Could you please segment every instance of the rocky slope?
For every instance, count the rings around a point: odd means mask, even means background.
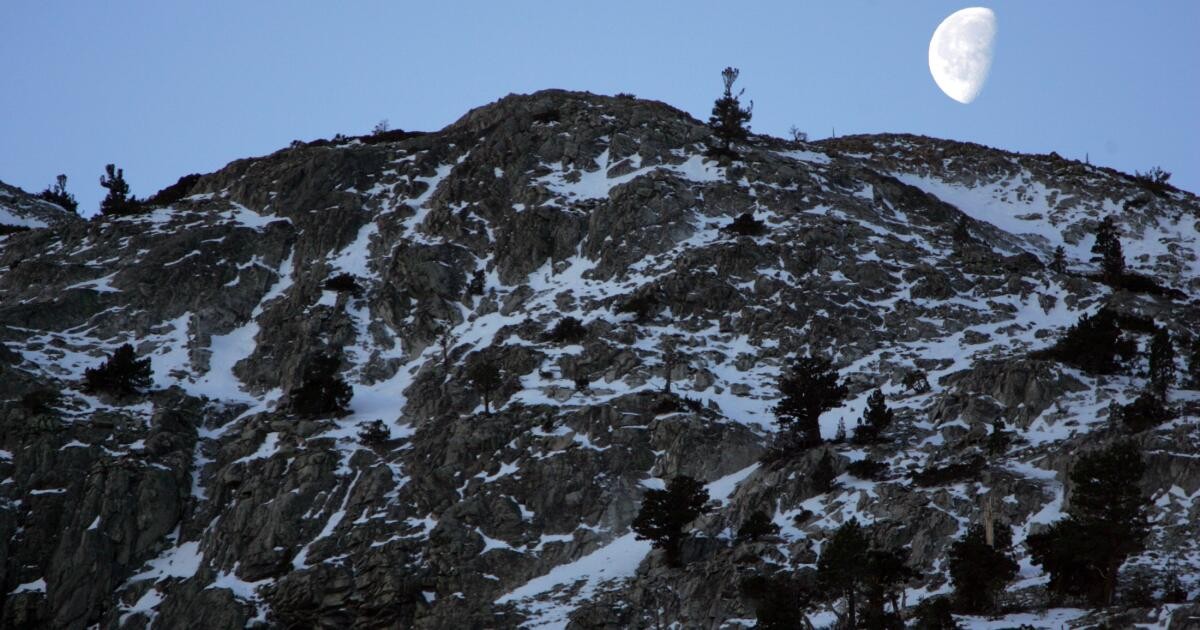
[[[1117,438],[1108,407],[1134,399],[1146,384],[1144,358],[1105,378],[1033,357],[1085,313],[1108,308],[1156,321],[1184,342],[1200,331],[1200,199],[1177,190],[1154,194],[1128,176],[1051,156],[1018,155],[978,146],[909,136],[859,136],[803,145],[755,136],[735,163],[705,160],[706,126],[658,102],[547,90],[481,107],[440,132],[295,146],[202,176],[182,201],[137,216],[66,222],[0,237],[0,571],[4,627],[108,628],[363,627],[743,627],[753,625],[754,607],[739,594],[739,578],[776,566],[811,567],[822,540],[847,517],[874,524],[876,535],[906,547],[924,578],[908,592],[908,604],[947,589],[946,550],[987,503],[1017,532],[1022,574],[1007,599],[1010,626],[1122,619],[1162,624],[1197,612],[1185,606],[1043,611],[1045,576],[1019,543],[1058,516],[1070,498],[1066,475],[1079,452]],[[830,445],[839,476],[834,491],[818,495],[809,476],[822,450],[772,468],[759,463],[775,432],[776,381],[788,358],[808,352],[830,356],[851,388],[847,403],[821,417],[826,438],[861,416],[868,393],[881,387],[898,418],[884,445]],[[1127,564],[1179,572],[1193,599],[1200,590],[1200,392],[1179,387],[1169,393],[1179,417],[1133,437],[1146,453],[1154,530],[1148,549]],[[695,522],[684,569],[671,569],[629,530],[643,493],[679,473],[703,479],[719,507]],[[282,404],[313,356],[336,351],[354,394],[345,418],[305,419],[289,415]],[[126,341],[152,360],[154,390],[131,401],[83,393],[82,373]],[[1108,213],[1116,216],[1130,268],[1157,280],[1170,295],[1115,291],[1093,279],[1092,229]],[[465,372],[482,359],[501,366],[503,379],[489,416]],[[731,533],[755,509],[772,513],[781,535],[764,543],[737,543]],[[582,319],[587,333],[572,342],[551,343],[545,333],[566,315]],[[18,399],[46,385],[65,392],[55,410],[33,412]],[[737,236],[721,229],[745,211],[767,222],[763,236]],[[1018,435],[1007,452],[989,452],[983,444],[998,418]],[[866,482],[842,471],[868,456],[889,466],[883,479]],[[970,461],[968,474],[920,485],[912,474]],[[661,413],[661,391],[668,375],[684,411]],[[328,290],[326,280],[351,273],[359,290]],[[362,440],[359,433],[379,419],[388,433],[385,440]],[[1060,244],[1069,263],[1062,273],[1046,266]],[[928,374],[928,392],[903,385],[917,370]],[[833,622],[830,611],[814,611],[817,624]]]

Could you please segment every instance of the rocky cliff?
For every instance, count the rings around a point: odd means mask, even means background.
[[[47,222],[0,237],[0,575],[4,627],[104,628],[379,627],[751,627],[755,606],[738,590],[741,578],[778,567],[811,568],[822,541],[844,520],[857,517],[891,545],[906,546],[922,578],[908,591],[908,605],[947,589],[947,546],[991,505],[996,518],[1015,527],[1021,572],[1004,603],[1012,612],[1044,609],[1046,576],[1019,543],[1058,517],[1071,495],[1067,475],[1079,452],[1130,434],[1145,453],[1154,534],[1127,566],[1176,571],[1193,598],[1200,590],[1200,393],[1182,382],[1168,394],[1176,419],[1133,435],[1109,418],[1147,386],[1145,358],[1130,359],[1116,375],[1093,375],[1037,355],[1080,318],[1102,308],[1168,328],[1182,345],[1200,332],[1200,199],[1082,163],[921,137],[880,135],[799,144],[755,135],[734,162],[705,159],[708,127],[664,103],[548,90],[479,107],[440,132],[298,145],[202,176],[181,201],[131,216]],[[770,466],[759,462],[774,438],[778,379],[789,358],[810,352],[831,358],[851,391],[846,403],[821,417],[825,438],[860,418],[870,392],[881,389],[897,418],[880,445],[832,444]],[[695,521],[678,570],[629,531],[644,492],[681,473],[706,481],[716,509]],[[348,416],[299,418],[283,405],[314,356],[340,356],[339,373],[354,389]],[[123,400],[83,391],[82,376],[124,342],[151,360],[153,388]],[[1152,280],[1152,292],[1102,284],[1090,250],[1099,219],[1115,216],[1130,269]],[[1058,609],[1011,618],[1045,626],[1113,619],[1180,625],[1195,607],[1125,605],[1105,611]],[[757,509],[781,526],[778,536],[750,544],[732,533]],[[489,414],[466,370],[483,360],[501,369]],[[827,450],[838,475],[830,492],[819,492],[810,473]],[[740,235],[723,229],[745,212],[765,223],[762,235]],[[24,395],[48,387],[64,395],[51,409],[22,404]],[[844,471],[866,457],[886,465],[877,479],[863,480]],[[568,315],[584,325],[575,338],[552,340],[546,333]],[[986,443],[998,419],[1013,432],[1012,444],[998,452]],[[832,623],[832,612],[813,610],[814,622]],[[1066,265],[1048,265],[1061,245]]]

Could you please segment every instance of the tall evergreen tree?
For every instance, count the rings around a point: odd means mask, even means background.
[[[1016,577],[1019,567],[1012,555],[1012,531],[1008,526],[997,527],[992,545],[987,543],[983,525],[972,525],[964,536],[951,546],[949,554],[949,568],[954,587],[954,599],[961,612],[976,614],[990,613],[994,610],[996,598],[1009,582]]]
[[[672,479],[664,490],[653,489],[646,491],[641,508],[631,527],[639,540],[650,540],[654,548],[664,549],[668,566],[680,567],[680,547],[686,536],[683,528],[709,509],[707,505],[709,494],[703,483],[689,476],[681,475]]]
[[[1119,236],[1119,230],[1112,215],[1108,215],[1097,225],[1096,238],[1091,251],[1100,256],[1102,273],[1106,282],[1113,282],[1119,280],[1124,273],[1125,262]]]
[[[818,584],[827,597],[846,600],[845,628],[857,628],[856,617],[859,593],[862,585],[869,546],[869,541],[856,519],[852,519],[840,526],[822,548],[817,565],[817,576]]]
[[[741,107],[740,98],[744,90],[733,95],[732,88],[739,75],[739,69],[728,67],[721,72],[724,89],[723,95],[715,101],[708,125],[712,128],[722,145],[714,148],[714,152],[730,156],[734,154],[732,148],[733,142],[746,141],[749,131],[749,122],[752,116],[753,103],[748,107]]]
[[[1118,570],[1128,556],[1141,550],[1149,531],[1147,516],[1148,501],[1138,487],[1145,468],[1138,446],[1131,442],[1118,442],[1104,449],[1082,455],[1069,476],[1074,486],[1066,518],[1056,522],[1048,530],[1029,536],[1027,542],[1034,563],[1042,565],[1050,575],[1049,589],[1057,594],[1085,596],[1093,605],[1111,605],[1117,584]]]
[[[780,378],[779,388],[782,398],[774,410],[781,428],[785,432],[790,446],[801,448],[816,446],[822,442],[819,423],[819,418],[822,413],[841,404],[848,392],[844,384],[838,383],[838,375],[831,362],[824,358],[808,356],[796,359],[788,372]]]
[[[861,444],[868,444],[877,441],[882,431],[889,427],[894,418],[894,412],[887,407],[885,397],[878,389],[868,397],[866,410],[855,431],[854,441]]]
[[[304,416],[312,417],[332,415],[337,416],[345,415],[348,411],[348,406],[353,394],[351,387],[337,374],[341,358],[335,354],[321,353],[311,358],[305,368],[301,384],[289,393],[289,405],[292,412]]]
[[[863,598],[862,623],[865,628],[894,629],[903,630],[904,624],[900,616],[901,606],[901,596],[904,591],[905,584],[918,577],[918,573],[907,565],[908,553],[902,549],[883,549],[873,548],[868,551],[863,569]],[[890,611],[886,610],[884,606],[890,606]]]
[[[139,360],[131,344],[123,344],[100,366],[85,370],[84,390],[90,392],[104,392],[121,396],[135,395],[151,385],[151,362],[149,358]]]
[[[1076,324],[1072,325],[1061,339],[1051,348],[1038,354],[1053,358],[1076,367],[1087,372],[1099,374],[1109,374],[1117,372],[1120,366],[1118,360],[1131,358],[1137,348],[1131,341],[1124,338],[1115,313],[1107,308],[1103,308],[1093,315],[1084,314]]]
[[[1168,389],[1175,380],[1175,351],[1168,331],[1161,327],[1155,330],[1150,348],[1149,366],[1150,376],[1150,381],[1153,391],[1161,398],[1165,398]]]

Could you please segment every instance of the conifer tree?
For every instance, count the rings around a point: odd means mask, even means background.
[[[817,582],[826,596],[835,599],[847,599],[845,628],[857,628],[856,615],[858,603],[858,597],[862,584],[869,546],[869,541],[857,520],[853,518],[839,527],[822,548],[817,565]]]
[[[150,386],[151,382],[151,362],[149,358],[139,360],[131,344],[123,344],[100,366],[86,370],[84,389],[89,392],[104,392],[120,396],[128,396],[136,394]]]
[[[832,490],[837,474],[834,468],[830,451],[826,448],[817,463],[812,474],[813,490],[819,494],[823,494]]]
[[[1101,267],[1103,276],[1106,282],[1114,282],[1120,279],[1124,273],[1125,264],[1117,226],[1113,216],[1109,215],[1102,220],[1097,227],[1096,238],[1091,251],[1099,255],[1101,259]]]
[[[1159,398],[1164,398],[1170,386],[1175,380],[1175,351],[1168,330],[1160,327],[1155,330],[1150,348],[1149,367],[1151,388]]]
[[[502,377],[498,366],[487,360],[478,360],[470,365],[467,369],[466,375],[469,382],[483,400],[486,415],[490,415],[490,397],[502,384]]]
[[[906,583],[918,577],[917,573],[907,565],[907,551],[900,549],[884,549],[872,548],[867,553],[862,582],[863,596],[862,624],[866,628],[903,628],[904,624],[900,616],[901,606],[900,600]],[[887,611],[884,605],[890,605],[891,610]]]
[[[748,107],[742,107],[740,101],[743,90],[735,95],[732,91],[733,84],[738,79],[739,69],[728,67],[722,71],[724,90],[722,97],[716,100],[708,123],[721,143],[721,147],[714,147],[713,151],[722,155],[733,156],[732,146],[734,142],[745,141],[748,136],[750,120],[752,116],[753,103]]]
[[[854,442],[861,444],[868,444],[877,441],[881,433],[890,426],[894,418],[894,411],[888,408],[882,391],[878,389],[868,397],[867,404],[864,414],[855,431]]]
[[[130,189],[123,176],[123,169],[116,168],[114,164],[109,164],[105,167],[106,175],[100,177],[100,185],[109,191],[101,203],[100,212],[106,215],[121,215],[134,213],[140,208],[136,200],[129,195]]]
[[[1149,531],[1147,516],[1148,501],[1142,494],[1138,485],[1145,469],[1139,448],[1133,442],[1117,442],[1102,450],[1085,453],[1069,474],[1074,487],[1069,499],[1068,516],[1045,531],[1029,536],[1027,542],[1034,563],[1041,565],[1050,575],[1049,589],[1056,594],[1085,596],[1093,605],[1111,605],[1116,588],[1118,571],[1128,556],[1141,550]]]
[[[1196,335],[1192,340],[1190,350],[1188,356],[1188,364],[1187,373],[1190,387],[1200,389],[1200,335]]]
[[[777,534],[780,529],[764,511],[760,510],[755,510],[743,523],[739,528],[736,534],[736,539],[741,540],[756,541],[765,536],[771,536]]]
[[[289,406],[292,412],[302,416],[314,417],[331,415],[338,416],[345,415],[348,411],[348,406],[353,394],[351,387],[338,375],[340,356],[328,353],[321,353],[310,359],[305,367],[301,384],[289,393]]]
[[[664,549],[668,566],[680,567],[680,547],[686,536],[683,528],[701,515],[708,512],[709,493],[702,482],[685,475],[681,475],[672,479],[663,490],[653,489],[646,491],[640,511],[631,526],[638,540],[650,540],[654,548]]]
[[[831,362],[824,358],[808,356],[796,359],[788,372],[780,378],[779,388],[782,398],[774,410],[781,428],[785,432],[790,446],[798,448],[808,448],[822,443],[819,422],[819,418],[822,413],[841,404],[848,391],[844,384],[838,383],[838,375]]]
[[[1012,555],[1012,530],[1006,526],[997,528],[991,545],[987,543],[983,525],[972,525],[964,536],[951,546],[949,554],[949,569],[954,588],[955,603],[962,612],[977,614],[989,613],[994,610],[996,597],[1017,574],[1019,567]]]
[[[1119,368],[1119,359],[1127,359],[1133,356],[1136,348],[1132,342],[1122,337],[1122,332],[1114,312],[1105,307],[1093,315],[1084,314],[1052,348],[1038,354],[1051,357],[1090,373],[1109,374],[1117,372]]]

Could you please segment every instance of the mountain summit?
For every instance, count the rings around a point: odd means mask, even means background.
[[[783,591],[791,618],[833,625],[848,611],[827,579],[834,545],[855,533],[908,568],[863,609],[911,619],[952,588],[952,549],[979,525],[993,551],[1009,535],[1016,571],[995,609],[1035,623],[1181,623],[1198,608],[1176,605],[1166,579],[1194,597],[1200,587],[1200,383],[1200,301],[1200,201],[1193,194],[1056,156],[1022,155],[970,144],[905,135],[852,136],[808,143],[753,136],[714,160],[710,127],[663,103],[556,90],[505,97],[434,133],[400,133],[303,143],[189,180],[176,197],[127,215],[36,224],[0,237],[0,575],[5,591],[3,627],[108,628],[376,627],[499,628],[747,627],[766,620]],[[1129,500],[1145,501],[1150,533],[1119,561],[1118,604],[1087,612],[1086,595],[1064,594],[1027,542],[1080,511],[1078,474],[1106,447],[1128,443],[1144,469]],[[702,481],[672,554],[633,529],[647,496],[669,507],[673,479]],[[826,366],[842,389],[807,417],[819,432],[798,447],[776,411],[800,408],[814,381],[797,366]],[[1120,255],[1122,268],[1108,273],[1100,258]]]

